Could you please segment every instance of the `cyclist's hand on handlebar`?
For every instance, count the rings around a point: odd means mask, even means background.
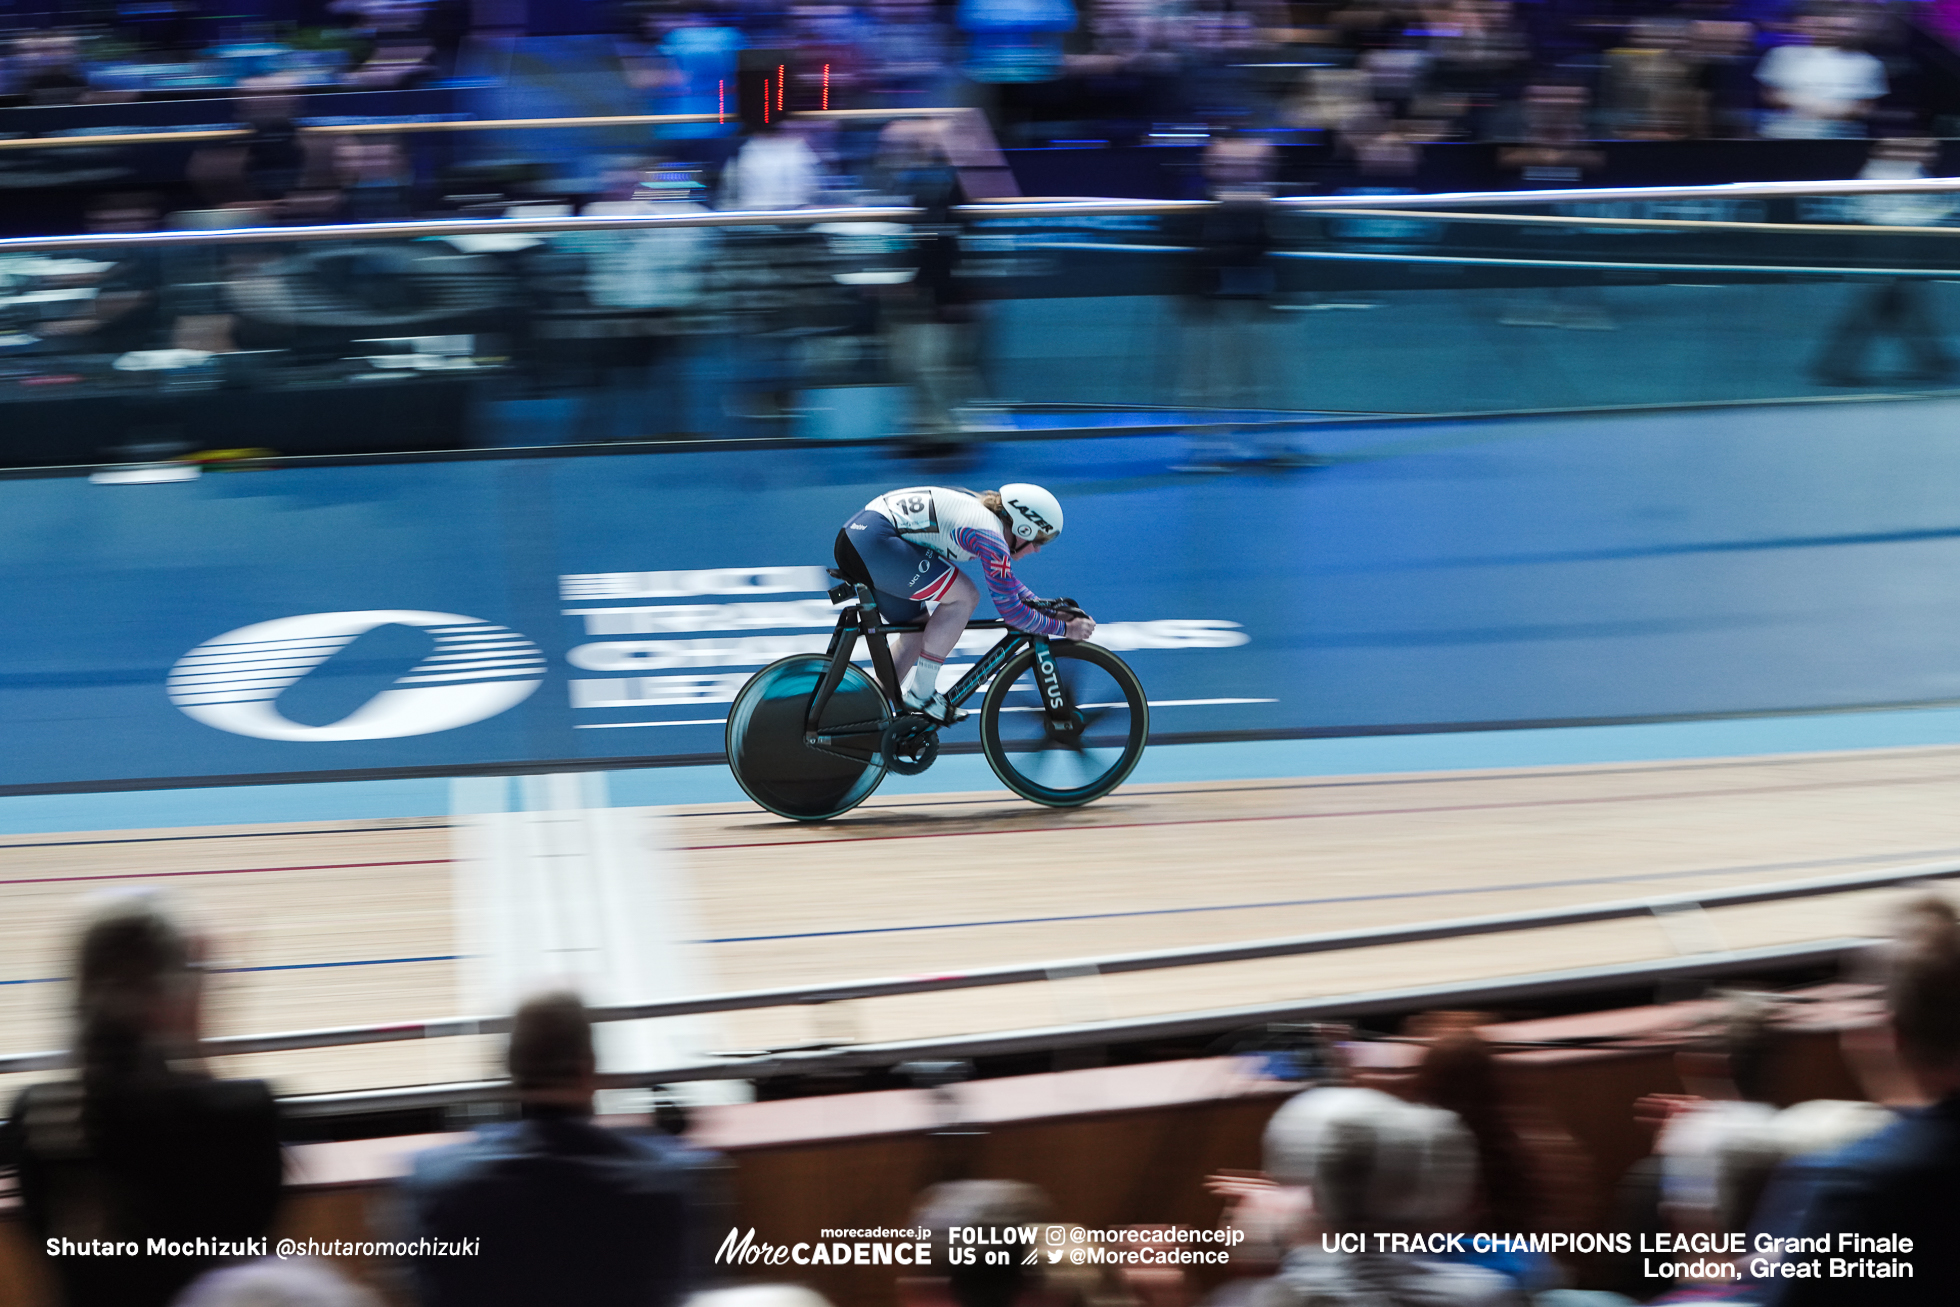
[[[1086,640],[1093,634],[1096,628],[1096,620],[1086,615],[1069,619],[1066,624],[1065,637],[1071,640]]]

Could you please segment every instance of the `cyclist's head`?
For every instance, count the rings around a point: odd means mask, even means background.
[[[983,497],[983,501],[1001,518],[1011,545],[1045,545],[1059,535],[1063,527],[1062,509],[1055,497],[1042,487],[1025,483],[1003,485],[997,493]]]

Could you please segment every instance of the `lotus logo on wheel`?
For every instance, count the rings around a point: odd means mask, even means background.
[[[527,698],[541,683],[546,664],[541,653],[526,637],[507,628],[458,614],[410,610],[365,610],[298,615],[245,626],[208,640],[185,654],[171,670],[166,689],[173,703],[192,718],[222,730],[256,738],[291,741],[347,741],[397,738],[450,730],[495,716]],[[390,623],[426,629],[436,640],[436,648],[411,670],[342,719],[328,725],[306,725],[281,715],[276,702],[282,693],[360,635]]]

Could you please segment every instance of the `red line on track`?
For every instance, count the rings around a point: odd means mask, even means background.
[[[75,876],[32,877],[0,880],[0,885],[44,885],[79,882],[214,875],[251,874],[298,871],[355,869],[402,866],[450,864],[451,858],[277,867],[259,867],[228,869],[204,869],[152,872],[107,873]]]
[[[1684,799],[1706,799],[1919,783],[1952,783],[1960,777],[1936,776],[1874,779],[1793,785],[1487,803],[1331,811],[1327,812],[1158,821],[1091,823],[1071,826],[1036,826],[866,835],[796,840],[792,839],[723,844],[676,846],[677,852],[942,838],[1018,833],[1052,834],[1061,831],[1114,830],[1194,825],[1223,824],[1504,810]]]

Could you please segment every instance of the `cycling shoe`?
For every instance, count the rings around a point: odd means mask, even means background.
[[[943,693],[935,692],[930,699],[922,703],[915,703],[908,698],[906,704],[907,711],[922,715],[939,726],[950,726],[964,720],[969,714],[967,710],[951,707]]]

